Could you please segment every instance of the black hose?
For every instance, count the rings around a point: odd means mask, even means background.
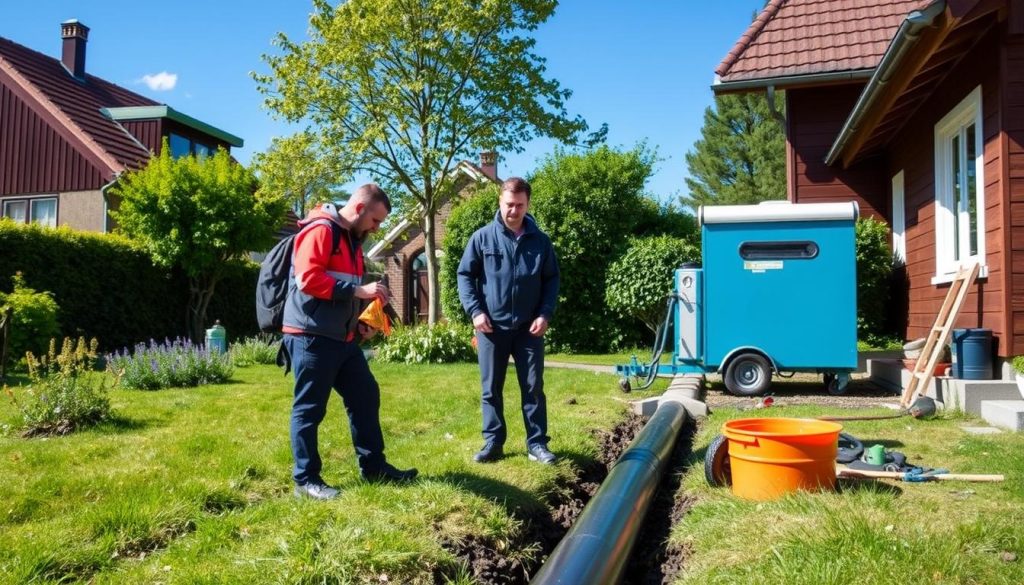
[[[646,379],[642,385],[637,388],[637,390],[644,390],[650,387],[656,379],[661,357],[668,334],[669,327],[678,298],[678,295],[668,295],[666,298],[666,308],[665,317],[656,330],[655,335],[654,347],[650,364]]]

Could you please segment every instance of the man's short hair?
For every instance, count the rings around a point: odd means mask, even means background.
[[[360,198],[366,201],[371,202],[382,203],[389,214],[392,210],[390,199],[383,189],[377,183],[367,183],[357,188],[353,194],[353,198]]]
[[[525,179],[518,177],[510,177],[503,182],[501,186],[501,192],[507,191],[513,193],[525,193],[528,199],[531,197],[531,186]]]

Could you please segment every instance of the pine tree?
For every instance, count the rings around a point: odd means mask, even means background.
[[[705,109],[702,136],[686,156],[690,177],[685,179],[690,195],[680,197],[681,203],[696,210],[700,205],[749,204],[769,200],[786,198],[785,173],[785,141],[782,125],[772,116],[766,95],[755,93],[716,95],[714,107]]]

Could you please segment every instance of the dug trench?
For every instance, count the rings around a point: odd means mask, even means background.
[[[574,478],[553,490],[544,510],[530,514],[517,510],[512,512],[525,526],[514,542],[500,545],[492,539],[476,536],[442,542],[443,546],[459,558],[462,573],[471,575],[475,582],[490,585],[526,585],[565,535],[585,506],[598,490],[612,466],[643,427],[647,419],[631,413],[610,431],[595,431],[599,441],[599,453],[595,461],[581,469]],[[692,421],[688,421],[680,434],[633,548],[633,553],[624,574],[623,585],[659,585],[672,582],[683,567],[689,552],[686,548],[667,543],[671,527],[688,512],[694,502],[690,496],[678,493],[681,475],[687,469],[696,427]],[[434,579],[436,583],[450,582],[457,574],[449,568],[435,570]],[[522,551],[538,551],[532,554],[522,554]]]

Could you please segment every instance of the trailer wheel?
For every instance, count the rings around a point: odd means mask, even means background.
[[[709,485],[713,487],[731,486],[731,465],[728,452],[728,443],[727,438],[723,435],[717,435],[708,446],[705,455],[704,464],[705,478]]]
[[[833,396],[838,396],[843,394],[847,391],[849,376],[841,376],[834,373],[824,373],[823,378],[824,384],[828,393]]]
[[[632,389],[629,380],[624,377],[619,379],[618,385],[621,392],[626,393],[630,393]]]
[[[724,381],[727,390],[734,395],[741,396],[755,396],[763,394],[769,389],[771,380],[771,368],[767,359],[759,354],[751,353],[744,353],[734,358],[729,364],[725,372]]]

